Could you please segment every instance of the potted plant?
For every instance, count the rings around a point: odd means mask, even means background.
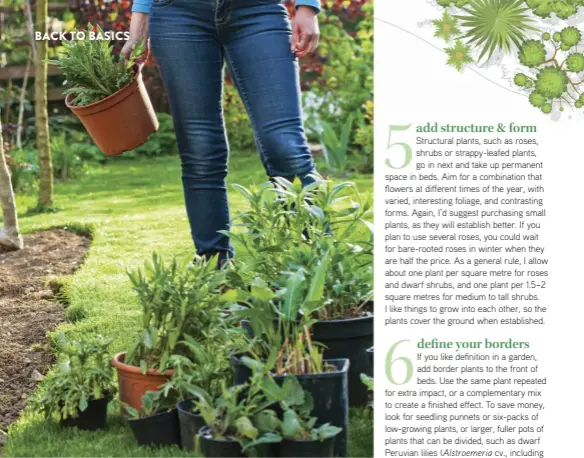
[[[285,288],[274,292],[260,279],[253,282],[251,287],[250,300],[246,301],[241,300],[239,308],[233,312],[235,316],[243,319],[250,330],[251,340],[247,348],[247,356],[234,358],[235,374],[235,382],[242,382],[254,372],[266,372],[272,374],[278,383],[283,383],[288,375],[295,375],[304,389],[316,400],[311,413],[325,423],[330,423],[344,430],[335,439],[335,452],[337,456],[347,456],[348,406],[348,371],[351,363],[346,359],[324,359],[322,346],[312,339],[311,328],[315,321],[311,316],[323,306],[322,291],[327,263],[325,258],[318,267],[319,271],[313,277],[309,284],[301,270],[289,277]]]
[[[77,427],[84,430],[96,430],[105,428],[107,417],[107,407],[114,394],[116,389],[113,377],[113,370],[109,363],[110,357],[108,349],[110,342],[99,336],[71,341],[67,340],[61,332],[58,342],[64,360],[51,372],[44,378],[37,395],[32,400],[33,407],[43,412],[46,417],[53,417],[64,427]]]
[[[144,394],[141,401],[142,409],[138,410],[126,404],[122,404],[127,414],[129,424],[138,445],[151,446],[159,447],[164,446],[181,445],[181,440],[179,422],[176,407],[175,409],[176,398],[172,392],[172,382],[169,381],[161,387],[160,391],[149,391]]]
[[[256,423],[272,434],[279,435],[282,440],[279,446],[278,456],[295,457],[334,457],[334,439],[343,429],[326,423],[317,426],[318,418],[311,415],[314,407],[314,400],[312,395],[303,389],[296,376],[287,376],[280,384],[267,373],[261,378],[261,388],[267,399],[276,403],[279,408],[279,414],[274,410],[266,410],[256,417]]]
[[[216,270],[217,262],[216,258],[206,260],[198,256],[193,262],[186,264],[175,259],[167,265],[155,253],[151,262],[146,262],[144,269],[128,273],[142,306],[142,328],[133,347],[127,352],[122,352],[115,355],[112,363],[117,369],[121,401],[140,411],[142,396],[148,391],[155,391],[172,377],[174,372],[171,364],[173,356],[181,356],[190,357],[192,350],[189,341],[213,341],[218,335],[227,340],[230,333],[238,333],[222,318],[222,307],[227,299],[222,293],[225,270]]]
[[[194,403],[204,419],[206,426],[200,429],[197,437],[200,450],[206,457],[273,456],[278,456],[272,449],[272,445],[280,442],[281,437],[275,433],[275,412],[269,408],[274,400],[269,400],[263,395],[259,381],[262,375],[258,374],[246,384],[228,387],[223,383],[221,395],[214,399],[201,389]]]
[[[370,204],[362,199],[354,183],[348,182],[337,184],[315,177],[316,182],[303,188],[299,181],[292,183],[281,178],[257,188],[236,187],[250,204],[251,209],[235,218],[230,236],[242,244],[249,255],[249,261],[238,263],[238,276],[232,284],[236,286],[249,283],[259,276],[274,290],[285,287],[289,277],[300,270],[310,279],[324,257],[328,259],[323,290],[324,304],[313,317],[317,319],[312,328],[313,338],[324,345],[324,358],[348,358],[351,362],[349,389],[351,405],[364,405],[367,401],[367,393],[359,382],[361,372],[372,373],[372,365],[362,356],[362,352],[373,344],[373,253],[372,232],[369,239],[359,242],[349,239],[359,224],[364,224],[371,233],[372,225],[365,219],[370,212]]]
[[[367,358],[363,358],[363,352],[373,344],[373,277],[372,252],[361,245],[334,242],[326,244],[326,251],[320,256],[326,256],[327,262],[323,292],[324,305],[313,314],[316,320],[312,327],[313,338],[324,346],[324,358],[348,358],[351,363],[349,374],[349,398],[351,406],[358,406],[367,404],[367,393],[359,382],[361,373],[372,374],[374,364]],[[308,257],[299,248],[293,248],[287,251],[288,259],[289,273],[297,269],[303,272],[309,281],[317,270],[320,262],[316,257]]]
[[[204,419],[198,410],[192,394],[193,386],[203,390],[213,398],[219,397],[222,388],[221,381],[230,380],[231,376],[231,368],[229,363],[228,354],[232,345],[238,345],[237,336],[226,333],[218,336],[212,341],[197,342],[189,336],[186,343],[190,348],[192,357],[186,360],[175,372],[172,379],[176,385],[182,387],[182,392],[186,393],[176,405],[178,414],[182,449],[193,450],[195,445],[194,439],[198,432],[205,424]]]
[[[118,155],[125,151],[132,150],[146,142],[149,136],[158,129],[158,122],[142,78],[140,62],[145,52],[145,45],[141,42],[134,48],[128,60],[114,57],[111,42],[100,27],[89,24],[87,30],[76,30],[72,32],[73,39],[62,42],[62,50],[57,59],[47,61],[59,67],[66,78],[66,104],[81,121],[99,148],[108,156]]]

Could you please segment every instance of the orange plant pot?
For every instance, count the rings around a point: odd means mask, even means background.
[[[117,369],[120,401],[138,410],[142,410],[142,396],[148,391],[158,391],[160,386],[168,381],[172,376],[175,371],[169,370],[164,373],[154,369],[148,369],[145,375],[142,373],[139,367],[129,365],[124,362],[126,353],[122,352],[115,355],[112,361],[112,365]]]
[[[103,151],[106,156],[117,156],[126,151],[132,150],[146,142],[151,134],[158,130],[159,124],[154,110],[144,84],[141,71],[138,71],[133,81],[129,84],[115,93],[97,102],[84,106],[77,106],[71,105],[72,94],[67,96],[65,103],[80,120],[98,147]]]

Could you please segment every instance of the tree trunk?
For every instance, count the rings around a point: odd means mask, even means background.
[[[19,106],[17,126],[16,137],[16,145],[18,149],[22,149],[22,137],[24,117],[24,106],[25,100],[28,84],[28,78],[32,59],[31,54],[32,54],[29,50],[29,57],[28,57],[21,89],[20,97],[19,102]]]
[[[47,60],[48,42],[45,40],[38,40],[36,44],[35,79],[35,107],[36,143],[39,156],[40,181],[39,184],[39,209],[43,209],[52,206],[53,202],[53,177],[48,120],[47,95]],[[48,4],[47,0],[37,0],[36,5],[36,30],[44,35],[47,31],[48,8]]]
[[[24,248],[22,238],[19,233],[17,215],[10,175],[4,153],[1,123],[0,126],[0,200],[2,207],[3,223],[3,227],[0,231],[0,247],[10,250],[16,250]]]

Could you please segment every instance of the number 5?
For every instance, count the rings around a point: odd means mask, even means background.
[[[412,159],[412,149],[407,143],[399,142],[395,143],[391,143],[391,136],[393,131],[399,132],[408,130],[411,126],[411,124],[407,125],[389,125],[389,130],[388,151],[393,147],[401,147],[405,154],[405,159],[403,165],[399,167],[392,166],[390,159],[388,158],[385,162],[388,167],[394,169],[402,169],[406,167],[411,163]]]

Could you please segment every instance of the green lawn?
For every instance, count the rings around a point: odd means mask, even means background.
[[[70,304],[67,311],[68,321],[58,329],[72,335],[99,333],[114,338],[113,351],[121,351],[128,347],[138,326],[140,309],[126,276],[126,269],[138,267],[154,250],[166,258],[177,255],[193,256],[193,248],[183,203],[179,161],[174,158],[123,160],[113,160],[101,167],[92,168],[75,182],[57,183],[55,205],[61,212],[21,217],[21,229],[26,233],[57,226],[88,227],[94,235],[89,254],[83,266],[67,284],[66,291]],[[28,412],[16,423],[9,428],[8,441],[4,450],[5,456],[189,456],[179,449],[153,450],[136,446],[131,432],[119,416],[117,402],[110,405],[110,420],[106,431],[94,433],[60,429],[50,421],[44,421],[39,415]],[[351,415],[350,456],[372,456],[372,414],[367,410],[354,410]],[[258,158],[234,154],[230,166],[230,183],[250,184],[263,182],[266,178]],[[351,180],[356,181],[364,195],[372,195],[372,176],[353,176]],[[36,204],[36,196],[18,196],[17,201],[21,213]],[[231,210],[235,213],[245,208],[245,201],[230,189]]]

